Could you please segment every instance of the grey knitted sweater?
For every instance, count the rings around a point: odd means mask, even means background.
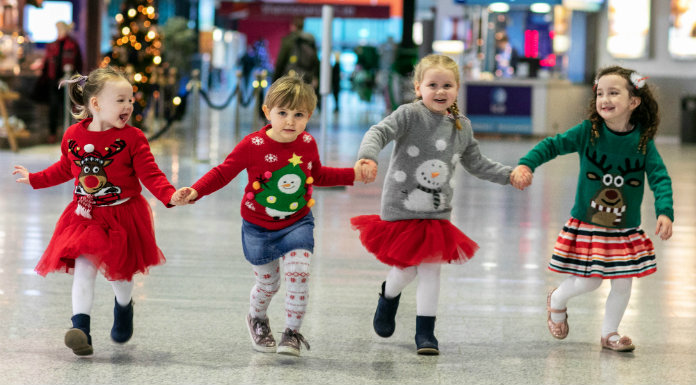
[[[457,131],[452,115],[444,115],[430,111],[420,100],[402,106],[367,131],[359,148],[358,157],[377,161],[378,153],[393,139],[395,143],[384,184],[382,196],[381,219],[389,221],[412,219],[450,219],[453,190],[453,176],[456,163],[460,162],[467,171],[478,178],[501,184],[508,184],[512,168],[493,161],[481,154],[478,142],[474,139],[471,125],[468,119],[460,115],[463,128]]]

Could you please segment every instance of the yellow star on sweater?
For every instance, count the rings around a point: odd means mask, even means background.
[[[291,163],[295,166],[296,166],[303,163],[301,160],[301,156],[299,156],[294,153],[293,154],[292,158],[288,159],[289,163]]]

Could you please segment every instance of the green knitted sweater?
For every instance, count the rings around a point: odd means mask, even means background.
[[[526,155],[520,159],[519,164],[528,166],[533,171],[542,164],[560,155],[571,153],[579,153],[580,167],[575,202],[570,215],[580,221],[610,228],[624,228],[639,227],[641,222],[641,211],[646,175],[647,182],[655,197],[655,211],[657,216],[664,214],[674,221],[671,181],[663,161],[652,140],[648,142],[645,155],[639,151],[640,127],[626,133],[613,131],[602,125],[599,138],[591,143],[591,122],[586,120],[565,132],[542,140]]]

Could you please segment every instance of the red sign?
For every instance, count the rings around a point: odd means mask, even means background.
[[[297,16],[309,18],[320,18],[322,15],[322,4],[292,3],[273,3],[261,2],[245,3],[222,1],[215,13],[229,19],[251,19],[255,20],[292,18]],[[334,18],[357,18],[388,19],[390,16],[390,6],[385,6],[351,5],[342,4],[338,5],[333,5],[334,11]]]

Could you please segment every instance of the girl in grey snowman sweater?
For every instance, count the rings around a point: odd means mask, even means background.
[[[418,275],[416,332],[415,339],[418,354],[439,354],[438,342],[433,333],[439,293],[440,265],[444,263],[463,263],[472,257],[478,246],[450,222],[454,167],[458,162],[470,173],[479,178],[500,184],[509,184],[512,168],[493,161],[481,154],[478,143],[474,138],[469,120],[459,113],[456,101],[459,85],[459,67],[453,60],[444,55],[428,55],[421,60],[414,70],[414,83],[417,101],[402,106],[367,131],[360,146],[358,158],[368,161],[371,172],[376,174],[376,164],[379,152],[391,141],[395,143],[384,184],[381,201],[381,215],[363,215],[351,219],[352,227],[360,232],[360,239],[364,246],[382,262],[392,267],[383,283],[373,323],[376,333],[383,337],[391,337],[395,328],[395,318],[401,291]]]

